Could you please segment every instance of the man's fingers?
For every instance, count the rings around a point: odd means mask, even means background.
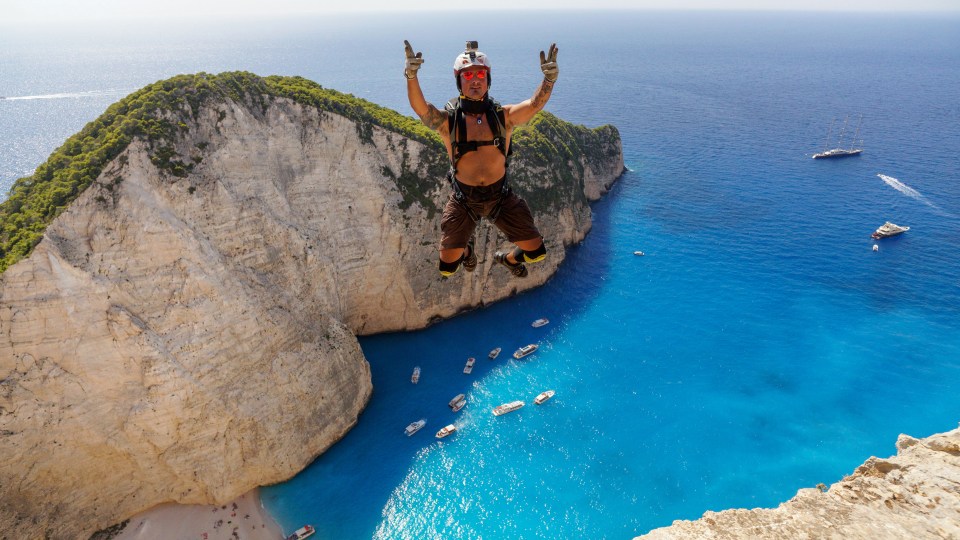
[[[417,52],[416,54],[416,58],[422,61],[422,52]]]
[[[551,44],[548,57],[550,62],[555,62],[557,58],[557,54],[559,50],[556,46],[555,42],[554,44]]]
[[[547,62],[544,51],[540,51],[540,61],[541,65],[546,63]]]

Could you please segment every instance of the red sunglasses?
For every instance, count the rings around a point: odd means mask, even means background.
[[[487,75],[486,70],[481,70],[479,71],[463,71],[459,74],[466,80],[469,81],[473,79],[474,75],[476,75],[478,79],[482,80],[486,79]]]

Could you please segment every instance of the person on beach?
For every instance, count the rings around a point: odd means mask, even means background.
[[[478,50],[477,41],[468,41],[464,52],[455,59],[453,69],[459,96],[449,101],[443,111],[426,101],[416,75],[424,60],[420,51],[415,53],[410,43],[405,40],[407,91],[411,107],[425,125],[438,132],[446,147],[451,163],[447,178],[454,189],[442,214],[438,269],[443,277],[454,275],[461,263],[469,273],[477,267],[477,259],[474,250],[474,232],[480,218],[488,218],[516,247],[511,251],[495,253],[495,261],[507,267],[515,277],[526,277],[528,273],[525,263],[541,262],[547,255],[542,236],[534,223],[532,214],[526,202],[508,187],[507,168],[513,128],[528,122],[546,105],[558,76],[557,56],[558,48],[553,43],[547,53],[540,51],[540,64],[544,78],[531,98],[517,104],[502,106],[487,95],[491,82],[491,65],[488,57]]]

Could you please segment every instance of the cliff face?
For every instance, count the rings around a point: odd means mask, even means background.
[[[675,521],[671,526],[655,530],[639,538],[648,540],[830,538],[874,540],[883,539],[960,538],[960,429],[922,439],[901,435],[897,442],[897,455],[888,459],[870,458],[851,475],[822,492],[818,489],[802,489],[794,498],[775,509],[731,510],[706,513],[697,521]]]
[[[30,256],[5,270],[0,283],[0,529],[11,538],[81,537],[162,502],[223,503],[257,486],[290,478],[354,426],[371,393],[370,371],[354,335],[414,328],[543,283],[564,259],[564,247],[582,239],[591,225],[588,198],[601,195],[624,169],[617,130],[574,128],[546,114],[515,138],[514,188],[529,197],[550,253],[527,280],[515,280],[493,263],[493,251],[506,244],[486,222],[478,229],[479,268],[442,281],[436,269],[439,214],[449,189],[437,175],[446,165],[437,145],[283,96],[239,94],[155,113],[180,129],[162,144],[136,137],[50,225]],[[544,161],[563,159],[561,169],[522,157],[524,145]],[[534,201],[539,192],[551,194],[540,207]],[[167,165],[189,163],[187,170]]]

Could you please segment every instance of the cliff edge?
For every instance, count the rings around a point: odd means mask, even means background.
[[[610,126],[587,130],[543,113],[515,134],[511,185],[530,201],[550,252],[526,280],[516,280],[493,262],[493,252],[506,242],[486,223],[477,230],[478,270],[443,281],[436,270],[439,212],[449,192],[442,178],[448,164],[439,138],[412,119],[297,77],[259,77],[246,73],[184,75],[155,83],[123,99],[62,146],[32,177],[19,180],[0,209],[0,255],[4,269],[0,281],[0,538],[82,537],[163,502],[222,504],[258,486],[289,479],[353,427],[372,392],[369,368],[355,335],[412,329],[544,283],[564,258],[564,248],[583,239],[591,224],[589,201],[605,192],[624,169],[618,132]]]
[[[930,539],[960,538],[960,428],[921,439],[901,434],[896,443],[897,455],[886,459],[871,457],[850,475],[826,489],[802,489],[789,501],[774,509],[738,509],[706,513],[696,521],[682,520],[639,537],[644,540],[743,539],[826,538],[871,540]]]

